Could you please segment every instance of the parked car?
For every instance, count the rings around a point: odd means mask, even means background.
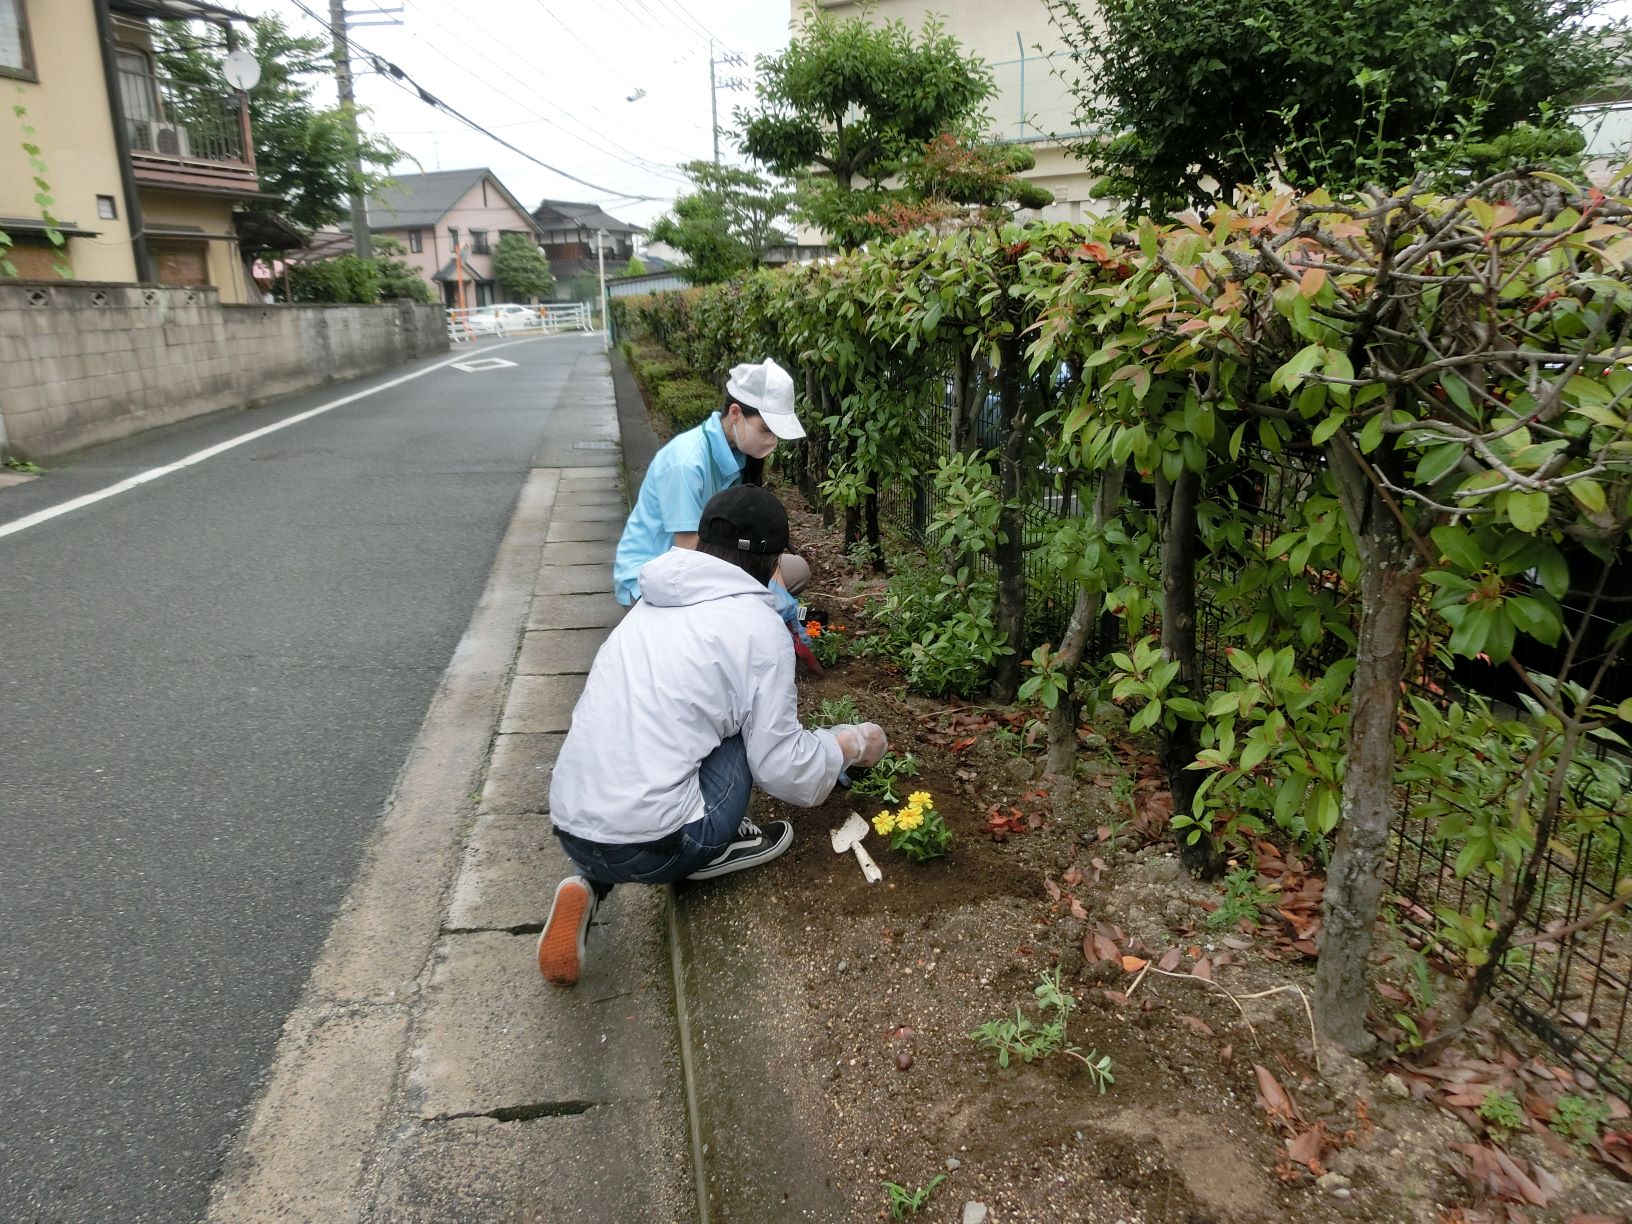
[[[483,307],[470,311],[464,320],[470,331],[477,334],[502,334],[530,329],[541,329],[543,325],[542,315],[536,309],[516,304],[503,304]]]

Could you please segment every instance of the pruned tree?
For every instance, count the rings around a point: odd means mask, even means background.
[[[756,171],[695,160],[681,167],[694,183],[695,190],[677,198],[672,210],[653,225],[651,239],[668,244],[686,255],[688,263],[680,272],[691,284],[715,284],[761,264],[767,249],[784,241],[783,224],[794,196],[792,191]]]
[[[804,10],[797,33],[784,53],[758,59],[757,108],[735,112],[743,151],[777,175],[798,181],[798,215],[849,248],[876,233],[862,218],[900,196],[886,184],[931,141],[948,131],[973,135],[994,85],[985,63],[967,52],[936,17],[927,19],[916,37],[901,21],[872,25],[864,14],[840,20],[813,3]]]

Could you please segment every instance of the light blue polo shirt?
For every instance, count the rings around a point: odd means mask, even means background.
[[[697,532],[703,508],[716,493],[740,483],[746,458],[733,450],[725,436],[721,416],[715,412],[700,425],[674,436],[654,457],[644,477],[634,509],[627,520],[614,558],[614,596],[626,607],[639,598],[638,574],[642,565],[671,549],[675,533]]]

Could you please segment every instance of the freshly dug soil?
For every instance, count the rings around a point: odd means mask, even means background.
[[[1366,1222],[1599,1221],[1632,1219],[1632,1193],[1606,1169],[1541,1134],[1508,1139],[1507,1148],[1541,1173],[1546,1206],[1501,1201],[1454,1146],[1478,1143],[1466,1115],[1435,1105],[1424,1080],[1324,1054],[1317,1069],[1305,1001],[1313,962],[1269,907],[1262,922],[1212,931],[1204,923],[1222,893],[1181,870],[1170,837],[1149,840],[1163,813],[1148,757],[1111,722],[1084,732],[1103,736],[1107,763],[1074,783],[1044,784],[1019,717],[1005,748],[996,732],[1010,712],[912,697],[882,663],[851,657],[819,678],[801,678],[801,708],[808,722],[821,700],[849,695],[923,771],[897,791],[929,790],[955,835],[945,858],[917,866],[869,836],[885,881],[869,887],[852,855],[836,856],[827,836],[852,809],[869,818],[884,804],[840,789],[817,810],[792,810],[756,794],[757,817],[792,819],[798,834],[790,852],[766,868],[683,889],[679,901],[693,947],[694,1040],[700,1041],[710,1186],[716,1221],[887,1219],[887,1181],[913,1191],[944,1175],[916,1220],[961,1221],[967,1203],[984,1204],[990,1221],[1199,1224]],[[969,1036],[981,1024],[1015,1014],[1042,1021],[1032,988],[1055,968],[1075,1000],[1065,1039],[1085,1057],[1109,1056],[1114,1080],[1101,1095],[1079,1059],[1062,1052],[1003,1068]],[[866,576],[850,569],[819,519],[796,513],[796,541],[819,575],[808,601],[856,633]],[[1529,1052],[1488,1051],[1520,1079],[1547,1071]]]

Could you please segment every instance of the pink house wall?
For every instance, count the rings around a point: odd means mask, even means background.
[[[467,269],[484,278],[493,277],[491,254],[474,254],[468,250],[471,230],[487,230],[490,251],[505,230],[536,234],[530,215],[515,209],[492,179],[485,179],[472,187],[436,225],[435,229],[421,228],[423,251],[416,254],[410,250],[405,258],[427,281],[437,285],[432,278],[452,256],[448,228],[458,228],[461,244],[466,246],[465,264]],[[408,228],[375,231],[400,240],[405,248],[410,248]]]

